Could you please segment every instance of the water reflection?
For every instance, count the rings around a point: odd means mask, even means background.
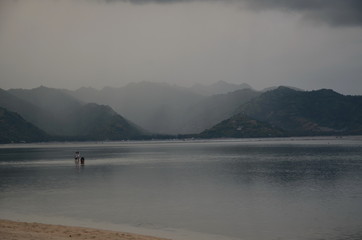
[[[348,174],[355,174],[361,172],[361,162],[359,158],[361,152],[361,148],[349,149],[346,153],[346,149],[333,147],[296,147],[292,148],[280,147],[258,147],[251,150],[250,148],[245,149],[241,148],[235,150],[240,154],[231,161],[224,162],[224,166],[230,170],[236,177],[251,176],[257,178],[267,178],[266,181],[280,183],[278,184],[300,181],[300,182],[309,181],[322,181],[331,182],[336,181]]]
[[[10,149],[0,148],[0,212],[5,209],[24,214],[62,216],[74,218],[156,228],[174,228],[230,236],[243,239],[352,239],[359,236],[362,228],[362,208],[360,204],[362,198],[361,179],[362,173],[361,148],[357,145],[327,144],[323,141],[311,144],[307,142],[291,143],[219,141],[189,143],[185,142],[137,143],[70,146],[49,146],[45,148]],[[78,167],[74,166],[73,155],[75,149],[86,155],[86,165]]]

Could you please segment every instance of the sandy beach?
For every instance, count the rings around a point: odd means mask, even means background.
[[[167,239],[154,237],[135,234],[89,228],[58,225],[45,224],[37,223],[17,222],[8,220],[0,220],[0,239],[3,240],[61,240],[70,239],[85,240],[89,239],[96,240],[165,240]]]

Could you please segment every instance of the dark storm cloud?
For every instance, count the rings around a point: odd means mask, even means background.
[[[331,25],[339,26],[346,25],[351,25],[362,26],[362,0],[242,0],[247,3],[249,7],[259,10],[260,9],[278,9],[282,10],[299,12],[303,13],[305,18],[312,20],[317,20],[321,21],[326,22]]]
[[[253,10],[269,10],[269,9],[295,12],[297,13],[301,13],[305,19],[315,21],[321,21],[333,26],[362,26],[362,0],[103,0],[108,3],[115,2],[128,2],[136,4],[157,3],[166,3],[189,2],[197,1],[202,2],[222,2],[232,4],[243,4]]]

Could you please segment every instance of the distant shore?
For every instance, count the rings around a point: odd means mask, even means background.
[[[63,240],[68,239],[86,240],[90,239],[97,240],[166,240],[165,238],[161,238],[129,233],[97,229],[91,228],[77,227],[36,223],[19,222],[7,220],[0,220],[0,240],[34,240],[32,239],[40,240]]]

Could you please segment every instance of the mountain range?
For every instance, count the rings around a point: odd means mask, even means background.
[[[292,135],[320,135],[343,134],[362,134],[362,96],[345,96],[329,89],[323,89],[312,91],[300,91],[286,87],[280,87],[274,90],[266,92],[258,97],[253,99],[239,108],[239,112],[247,115],[260,121],[267,122],[275,126],[283,129]]]
[[[340,94],[332,90],[324,89],[312,91],[305,91],[290,87],[278,87],[263,91],[256,91],[246,84],[231,84],[221,81],[210,85],[198,85],[188,88],[162,83],[141,82],[129,84],[120,88],[107,87],[100,90],[89,88],[81,88],[75,91],[42,87],[31,89],[20,89],[0,90],[1,136],[0,142],[64,140],[109,140],[162,138],[180,135],[206,138],[303,136],[321,135],[362,134],[362,96],[348,96]],[[28,128],[30,131],[14,131]],[[7,129],[13,129],[10,133]]]
[[[209,86],[203,85],[196,85],[191,88],[187,88],[163,83],[154,83],[148,82],[132,83],[120,88],[113,88],[107,87],[100,90],[96,90],[91,88],[81,88],[75,91],[67,91],[67,93],[80,100],[86,102],[94,102],[111,106],[117,112],[149,132],[165,134],[191,134],[198,133],[207,128],[209,128],[221,121],[234,115],[240,105],[259,94],[248,85],[229,84],[221,81]],[[206,91],[212,91],[216,94],[210,95],[203,93]],[[235,89],[227,93],[223,93],[229,89]]]
[[[14,112],[9,111],[1,107],[0,108],[0,143],[21,142],[32,142],[45,141],[50,140],[49,136],[43,131],[36,127],[32,124],[24,119],[18,114]]]
[[[0,106],[11,112],[15,112],[34,127],[42,130],[53,140],[115,140],[135,138],[144,134],[143,130],[116,113],[113,109],[108,106],[94,103],[85,103],[67,94],[62,90],[43,87],[31,89],[32,90],[16,89],[5,91],[0,89]]]

